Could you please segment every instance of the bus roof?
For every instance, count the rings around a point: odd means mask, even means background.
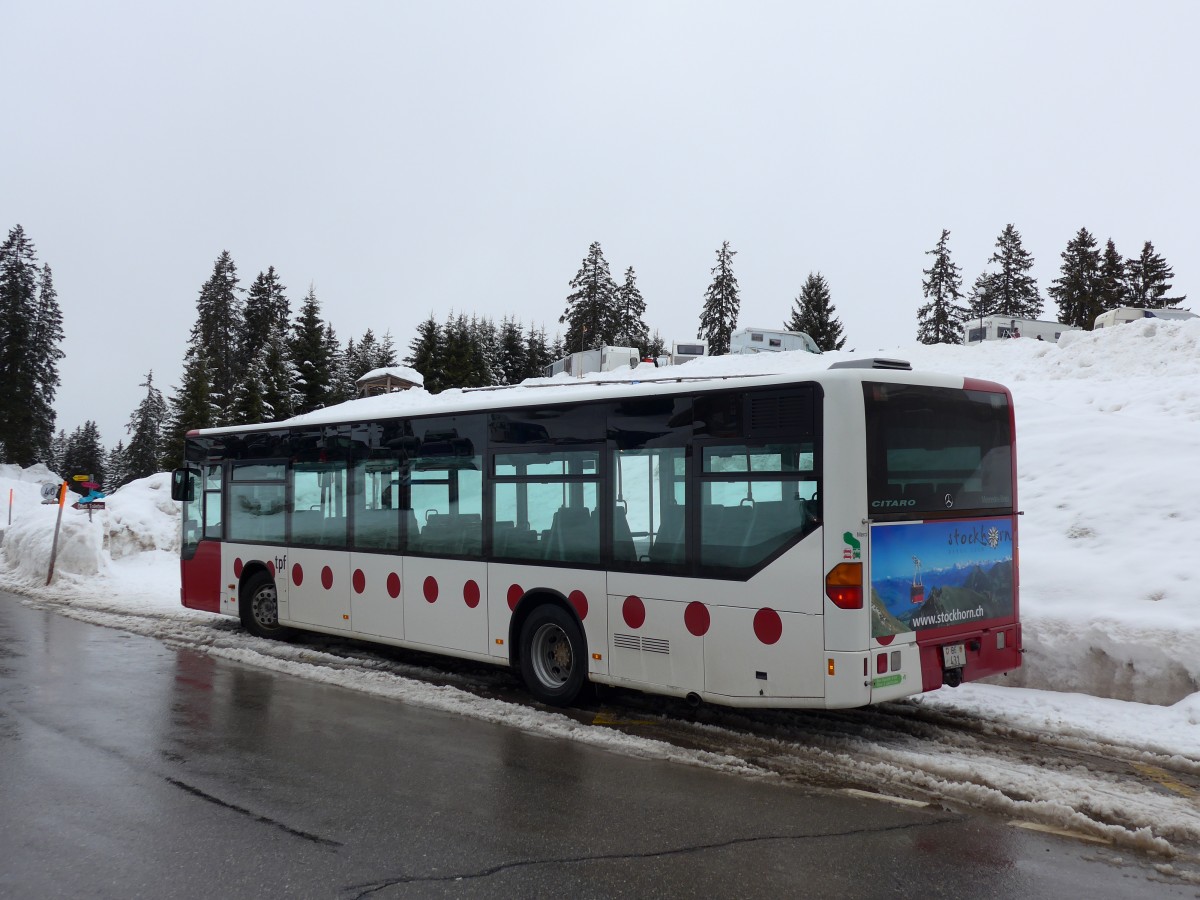
[[[193,433],[207,435],[250,432],[272,428],[295,428],[421,416],[464,414],[513,407],[549,406],[641,396],[681,394],[738,387],[769,387],[800,382],[886,381],[962,388],[964,377],[932,372],[916,372],[896,366],[897,360],[846,360],[830,365],[828,359],[801,352],[785,354],[710,357],[689,362],[685,368],[673,367],[655,368],[647,364],[631,370],[590,374],[580,377],[531,378],[518,385],[447,390],[434,395],[418,389],[359,398],[277,422],[206,428]],[[800,357],[793,366],[781,367],[778,362],[781,356]]]

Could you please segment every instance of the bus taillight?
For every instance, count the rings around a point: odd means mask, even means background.
[[[843,562],[831,569],[826,578],[826,592],[831,601],[841,609],[861,609],[863,605],[862,564]]]

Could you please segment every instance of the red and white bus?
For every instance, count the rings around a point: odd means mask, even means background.
[[[396,393],[352,402],[276,424],[200,430],[187,436],[186,467],[175,472],[173,495],[183,501],[182,602],[187,607],[238,616],[252,634],[272,637],[302,628],[517,668],[534,697],[549,704],[571,705],[589,682],[735,706],[854,708],[1012,670],[1020,666],[1014,418],[1010,392],[999,384],[939,374],[918,374],[899,361],[863,359],[803,373],[648,380],[588,381],[440,394]]]

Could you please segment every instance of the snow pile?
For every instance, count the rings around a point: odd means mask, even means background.
[[[1195,719],[1200,690],[1200,593],[1192,568],[1200,529],[1200,319],[1176,323],[1146,320],[1098,332],[1067,332],[1059,345],[1025,338],[966,347],[908,345],[878,350],[824,354],[790,353],[703,359],[676,368],[605,373],[590,379],[607,381],[825,369],[833,361],[877,355],[911,360],[915,369],[954,373],[1001,382],[1013,390],[1017,413],[1020,518],[1021,608],[1027,654],[1024,668],[1005,680],[1006,684],[1154,704],[1186,703],[1186,718]],[[14,517],[0,550],[0,584],[78,598],[81,583],[115,610],[126,604],[178,614],[179,508],[170,498],[166,474],[135,482],[114,493],[90,525],[85,512],[66,509],[54,587],[43,589],[57,507],[40,505],[39,482],[57,480],[44,469],[0,468],[0,497],[14,489]],[[478,393],[450,391],[432,397],[420,389],[345,403],[336,414],[383,414],[479,403]],[[541,403],[580,397],[579,389],[540,378],[508,396],[535,396]],[[306,418],[332,415],[325,409]]]

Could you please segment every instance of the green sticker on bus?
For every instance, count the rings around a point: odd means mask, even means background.
[[[872,681],[872,687],[876,689],[893,686],[902,683],[904,676],[903,674],[895,674],[887,676],[876,678]]]

